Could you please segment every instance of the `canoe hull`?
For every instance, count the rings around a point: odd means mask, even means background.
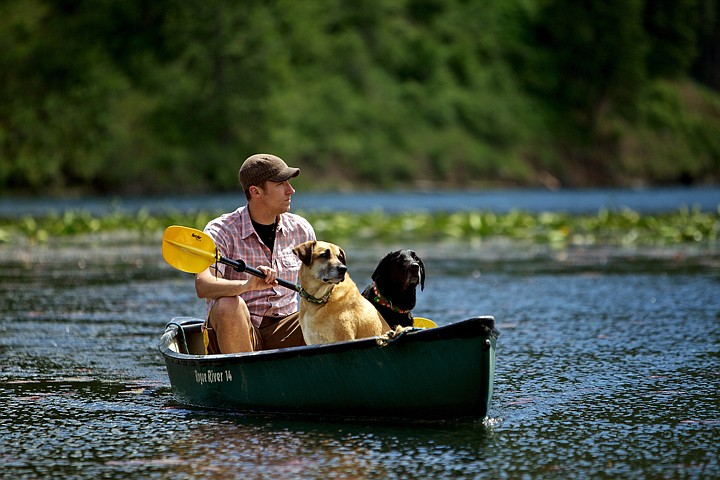
[[[381,347],[374,338],[333,344],[229,355],[192,355],[180,351],[193,351],[191,339],[199,332],[200,319],[176,319],[168,325],[159,347],[164,358],[172,387],[181,400],[194,405],[222,409],[369,417],[434,418],[486,417],[492,395],[497,331],[492,317],[478,317],[461,322],[433,329],[412,331]]]

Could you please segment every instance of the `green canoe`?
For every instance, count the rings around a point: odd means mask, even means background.
[[[226,355],[202,355],[201,320],[187,317],[173,318],[160,340],[159,349],[164,358],[172,388],[183,403],[209,408],[286,413],[307,413],[333,416],[387,418],[434,419],[483,418],[487,416],[492,395],[497,332],[493,316],[481,316],[439,327],[409,331],[381,345],[376,338],[363,339],[338,343]]]

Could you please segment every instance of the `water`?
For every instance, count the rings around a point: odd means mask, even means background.
[[[417,245],[429,274],[415,311],[442,324],[478,314],[494,314],[502,333],[498,341],[495,392],[487,422],[397,423],[215,412],[187,408],[173,396],[156,344],[167,320],[174,315],[202,316],[204,307],[193,295],[191,276],[171,270],[159,256],[159,238],[96,239],[67,239],[60,245],[0,249],[0,406],[0,476],[7,478],[696,478],[720,478],[717,441],[720,436],[720,254],[715,248],[676,248],[653,251],[585,249],[556,252],[530,246],[497,242],[468,245]],[[351,246],[353,279],[363,287],[386,246]]]
[[[681,246],[659,249],[576,248],[562,251],[504,241],[412,245],[425,260],[428,276],[425,291],[420,293],[416,313],[443,324],[480,314],[494,314],[502,334],[498,340],[495,391],[487,422],[398,423],[216,412],[189,408],[173,396],[156,342],[171,316],[203,316],[204,304],[194,296],[191,276],[173,270],[160,258],[159,239],[114,235],[63,239],[44,246],[0,245],[0,478],[557,478],[720,478],[717,441],[720,435],[720,256],[718,245]],[[697,204],[706,209],[717,209],[719,189],[671,189],[660,191],[545,192],[427,195],[374,194],[369,196],[307,196],[308,210],[326,206],[390,209],[406,205],[464,208],[595,211],[600,207],[669,210]],[[196,199],[137,199],[116,203],[101,199],[49,203],[43,200],[0,200],[0,216],[34,214],[66,208],[103,211],[120,208],[230,209],[236,206],[237,197],[220,196]],[[351,275],[364,288],[378,259],[394,246],[342,245],[349,252]]]
[[[603,208],[613,210],[628,208],[644,213],[653,213],[671,211],[683,207],[715,211],[720,203],[720,187],[669,187],[648,189],[615,189],[563,190],[553,191],[536,189],[502,190],[325,193],[316,193],[300,191],[293,196],[293,209],[301,211],[333,210],[355,212],[381,210],[392,213],[406,211],[431,211],[488,210],[500,213],[516,210],[535,212],[548,210],[572,213],[592,214]],[[111,198],[77,198],[59,199],[37,198],[0,198],[0,217],[11,217],[25,215],[38,215],[69,210],[85,210],[97,215],[117,210],[132,213],[143,209],[152,212],[203,210],[210,211],[230,211],[245,202],[242,192],[232,194],[165,197],[146,197],[119,199]]]

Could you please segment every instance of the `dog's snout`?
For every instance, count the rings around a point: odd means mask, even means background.
[[[346,265],[339,262],[327,264],[322,277],[322,281],[328,283],[338,283],[344,281],[348,269]]]
[[[423,282],[423,270],[419,262],[411,262],[407,268],[407,274],[405,278],[405,287],[416,285]]]

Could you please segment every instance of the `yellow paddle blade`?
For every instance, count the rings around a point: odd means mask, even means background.
[[[437,324],[431,320],[427,318],[419,317],[415,317],[413,318],[414,322],[413,326],[416,328],[427,328],[425,329],[433,328],[437,327]]]
[[[166,262],[178,270],[190,273],[197,273],[201,272],[217,261],[220,256],[215,244],[211,237],[199,230],[193,228],[181,226],[170,226],[165,230],[162,241],[162,254]]]

